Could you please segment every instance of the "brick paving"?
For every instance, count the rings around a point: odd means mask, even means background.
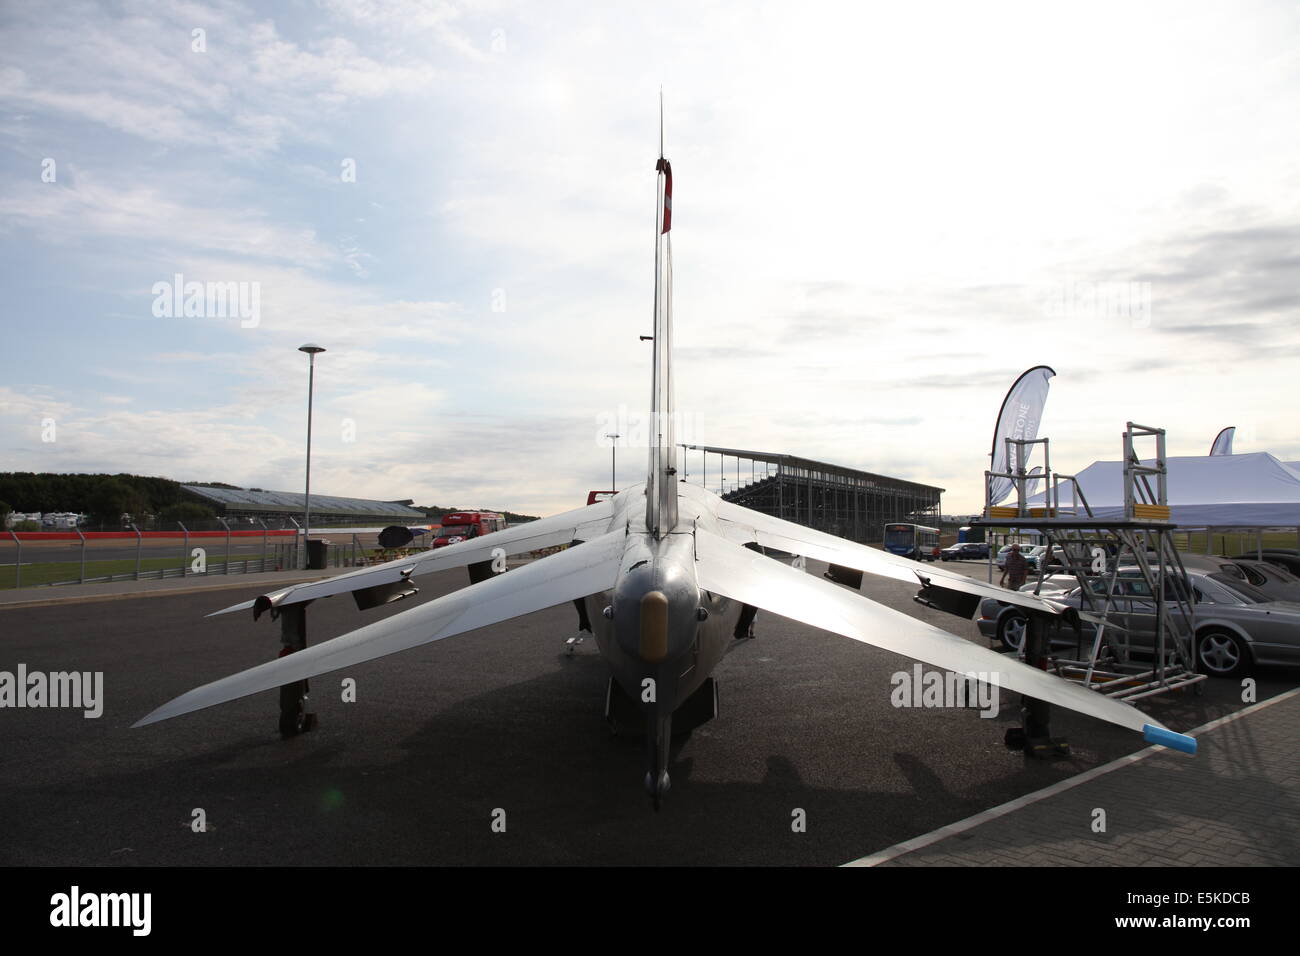
[[[891,866],[1300,866],[1300,693],[1197,733],[1199,752],[1195,757],[1161,749],[1066,789],[916,849],[892,848],[858,863]],[[1104,811],[1104,830],[1095,824]]]

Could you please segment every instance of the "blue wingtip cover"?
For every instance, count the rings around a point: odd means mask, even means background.
[[[1197,751],[1197,742],[1196,738],[1147,724],[1143,729],[1143,736],[1146,741],[1190,754],[1195,755]]]

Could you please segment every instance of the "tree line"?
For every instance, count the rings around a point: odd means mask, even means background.
[[[26,513],[74,512],[88,514],[91,525],[118,526],[124,513],[138,520],[148,515],[168,524],[212,519],[217,515],[211,507],[195,501],[182,490],[180,482],[165,478],[124,474],[73,474],[10,472],[0,474],[0,518],[11,511]],[[436,522],[445,514],[463,509],[435,506],[415,507]],[[533,516],[501,511],[509,523],[520,523],[537,519]],[[242,491],[239,486],[218,482],[184,482],[188,484]]]
[[[165,478],[124,474],[72,474],[11,472],[0,474],[0,511],[35,512],[72,512],[88,514],[95,523],[118,523],[122,514],[160,516],[194,502],[187,500],[179,482]],[[200,505],[207,517],[213,511]],[[184,511],[194,513],[187,506]]]

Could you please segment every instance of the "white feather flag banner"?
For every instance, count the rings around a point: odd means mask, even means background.
[[[1233,455],[1232,446],[1235,433],[1235,427],[1226,427],[1216,437],[1209,453],[1211,456],[1226,455]]]
[[[1040,422],[1054,370],[1047,366],[1036,366],[1026,371],[1013,383],[1001,407],[995,429],[991,454],[991,472],[1009,472],[1014,464],[1008,460],[1007,438],[1020,440],[1036,438]],[[990,478],[989,504],[998,505],[1013,491],[1014,484],[1011,479],[1000,477]]]

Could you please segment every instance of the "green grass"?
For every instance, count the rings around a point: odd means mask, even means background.
[[[1257,544],[1257,536],[1252,533],[1222,533],[1215,532],[1212,536],[1210,552],[1215,554],[1233,556],[1255,551]],[[1264,550],[1275,549],[1296,549],[1300,547],[1296,532],[1274,532],[1262,534],[1262,546]],[[1202,532],[1174,532],[1174,540],[1180,550],[1201,554],[1206,553],[1206,534]]]

